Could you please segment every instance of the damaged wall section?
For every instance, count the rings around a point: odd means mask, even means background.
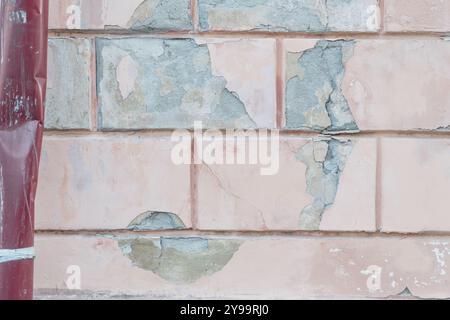
[[[182,220],[176,214],[163,212],[147,212],[140,215],[129,224],[128,229],[135,231],[145,231],[168,230],[175,230],[186,229],[186,227]]]
[[[281,0],[199,0],[200,29],[205,30],[232,30],[236,31],[263,30],[283,32],[295,31],[308,32],[343,31],[349,30],[370,31],[375,31],[379,28],[378,15],[378,4],[376,0],[297,0],[293,1]]]
[[[141,238],[130,239],[119,239],[118,243],[124,255],[130,259],[134,266],[153,272],[165,280],[176,283],[192,283],[203,277],[211,275],[219,271],[231,260],[233,256],[238,250],[243,242],[236,240],[230,240],[195,238],[186,238],[164,237],[157,239]]]
[[[340,178],[346,164],[347,160],[351,153],[353,148],[353,143],[350,141],[343,141],[335,139],[321,138],[323,139],[316,139],[304,146],[297,155],[298,159],[304,163],[307,167],[306,173],[307,191],[313,198],[313,202],[302,210],[298,224],[302,230],[319,230],[322,218],[327,208],[333,205],[337,194]]]
[[[154,128],[192,128],[195,121],[202,121],[205,127],[216,128],[252,128],[256,125],[247,112],[245,106],[235,93],[231,92],[226,88],[228,82],[222,77],[212,75],[211,60],[207,45],[197,45],[193,39],[175,39],[171,40],[138,38],[128,39],[97,39],[98,55],[97,59],[99,104],[100,108],[99,122],[101,128],[106,129],[114,128],[131,129]],[[122,68],[128,72],[121,72],[123,63],[127,66]]]
[[[286,128],[328,132],[359,131],[341,87],[345,70],[345,63],[353,53],[354,41],[339,40],[335,41],[322,40],[317,42],[314,47],[299,53],[287,53],[287,58],[289,69],[287,74],[286,95]]]

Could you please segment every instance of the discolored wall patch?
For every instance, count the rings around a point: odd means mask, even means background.
[[[313,198],[313,202],[304,208],[300,216],[299,226],[303,230],[319,230],[322,218],[324,213],[329,206],[333,205],[337,195],[341,174],[345,167],[347,160],[351,153],[353,148],[353,143],[350,141],[343,141],[332,139],[322,138],[307,143],[300,151],[296,157],[307,166],[306,175],[307,191]]]
[[[201,30],[255,31],[262,30],[266,31],[289,32],[293,31],[312,32],[341,31],[352,30],[373,32],[379,28],[378,9],[377,0],[259,0],[199,0],[199,20]]]
[[[232,258],[239,249],[243,241],[233,240],[210,239],[198,238],[186,238],[162,237],[158,239],[143,238],[125,239],[120,239],[118,243],[123,254],[130,259],[133,265],[139,268],[153,272],[165,280],[176,283],[193,283],[203,277],[211,275],[221,270]]]
[[[317,42],[314,47],[301,52],[287,52],[286,86],[286,129],[300,129],[326,132],[359,131],[354,119],[350,108],[341,88],[345,72],[345,63],[353,53],[354,41],[339,40],[335,41],[322,40]]]
[[[190,0],[144,0],[136,9],[127,24],[127,28],[142,30],[153,30],[157,29],[168,30],[185,29],[187,30],[192,28]]]
[[[153,230],[151,231],[160,230],[173,230],[186,229],[186,227],[182,220],[175,214],[171,213],[161,212],[147,212],[140,215],[130,223],[131,224],[127,227],[129,230],[140,231],[144,231]]]
[[[227,89],[227,81],[224,77],[213,75],[210,53],[206,44],[199,45],[193,39],[178,39],[124,38],[122,39],[97,39],[97,47],[99,51],[97,60],[99,107],[100,107],[99,126],[104,129],[183,128],[192,128],[195,121],[202,121],[205,127],[214,128],[253,128],[257,126],[248,113],[245,105],[235,93]]]

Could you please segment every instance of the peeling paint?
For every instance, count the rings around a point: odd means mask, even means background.
[[[159,239],[147,239],[143,238],[131,239],[121,239],[118,243],[124,255],[127,256],[136,267],[153,272],[165,280],[176,283],[193,283],[203,277],[211,275],[221,270],[233,257],[243,242],[236,240],[227,240],[196,238],[167,238],[163,237]]]
[[[162,29],[166,30],[185,29],[192,29],[192,25],[190,13],[190,0],[144,0],[136,9],[127,23],[127,28],[136,29],[145,29],[149,30]]]
[[[379,22],[375,21],[374,25],[368,25],[368,22],[373,20],[378,11],[374,12],[369,9],[377,6],[377,2],[373,0],[256,0],[199,0],[200,29],[204,31],[209,30],[232,30],[237,31],[262,30],[282,32],[289,31],[317,32],[334,31],[373,31],[379,28]]]
[[[433,254],[435,258],[437,268],[440,276],[445,276],[447,273],[447,259],[450,255],[450,250],[448,247],[448,242],[435,241],[428,244],[434,248],[431,251]]]
[[[313,203],[304,208],[300,216],[300,220],[299,225],[302,230],[319,230],[321,221],[324,213],[335,201],[341,175],[345,167],[347,160],[351,153],[353,148],[353,143],[350,141],[342,141],[334,139],[322,138],[312,141],[304,146],[297,155],[297,158],[307,166],[306,175],[307,187],[307,191],[313,198]]]
[[[159,212],[147,212],[140,215],[129,224],[128,229],[136,231],[155,230],[171,230],[186,229],[186,227],[182,220],[175,214],[171,213]]]
[[[89,114],[90,114],[90,74],[89,76],[91,53],[91,44],[89,40],[81,38],[77,39],[69,38],[51,38],[48,42],[49,61],[52,61],[48,65],[48,82],[46,98],[45,119],[45,126],[49,129],[86,129],[90,128]]]
[[[12,250],[0,249],[0,264],[3,263],[23,260],[34,259],[35,255],[35,249],[31,247],[32,248],[28,248],[18,249]]]
[[[27,12],[23,10],[15,10],[17,11],[12,11],[9,16],[9,20],[13,23],[18,24],[26,24],[27,22]]]
[[[354,41],[346,41],[342,40],[332,41],[320,41],[312,48],[299,53],[288,53],[287,58],[288,63],[286,91],[286,127],[290,129],[300,129],[329,132],[354,131],[359,130],[346,99],[341,89],[345,71],[345,63],[353,54]]]
[[[193,39],[175,39],[171,40],[141,38],[125,39],[97,39],[97,46],[99,50],[98,68],[99,73],[98,82],[100,113],[100,125],[104,128],[123,128],[130,129],[153,128],[192,128],[195,121],[203,121],[204,126],[210,128],[253,128],[257,126],[249,115],[244,104],[237,95],[227,89],[227,81],[222,77],[213,75],[212,71],[210,54],[207,45],[197,45]],[[118,66],[128,55],[138,69],[132,92],[129,86],[118,82],[117,75]],[[123,68],[125,74],[130,71]],[[123,100],[124,94],[127,98]]]

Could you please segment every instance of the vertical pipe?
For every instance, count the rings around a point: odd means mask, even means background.
[[[48,0],[0,0],[0,299],[32,299],[33,295],[34,222],[34,203],[43,130],[45,89],[46,85],[48,21]]]

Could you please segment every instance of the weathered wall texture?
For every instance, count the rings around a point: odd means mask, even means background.
[[[37,298],[65,297],[110,298],[123,297],[274,298],[450,298],[450,211],[447,199],[450,192],[450,40],[450,0],[245,0],[101,0],[51,0],[49,55],[49,89],[46,114],[46,131],[37,204],[37,247],[36,276]],[[174,164],[170,157],[177,142],[170,141],[173,129],[185,129],[180,139],[187,142],[188,150],[199,151],[205,144],[193,131],[195,121],[201,121],[204,129],[280,129],[279,170],[273,175],[261,175],[261,164]],[[76,275],[80,275],[80,288],[72,290]],[[221,137],[224,146],[235,138]],[[235,157],[239,148],[225,151]],[[188,159],[198,160],[195,152]]]

